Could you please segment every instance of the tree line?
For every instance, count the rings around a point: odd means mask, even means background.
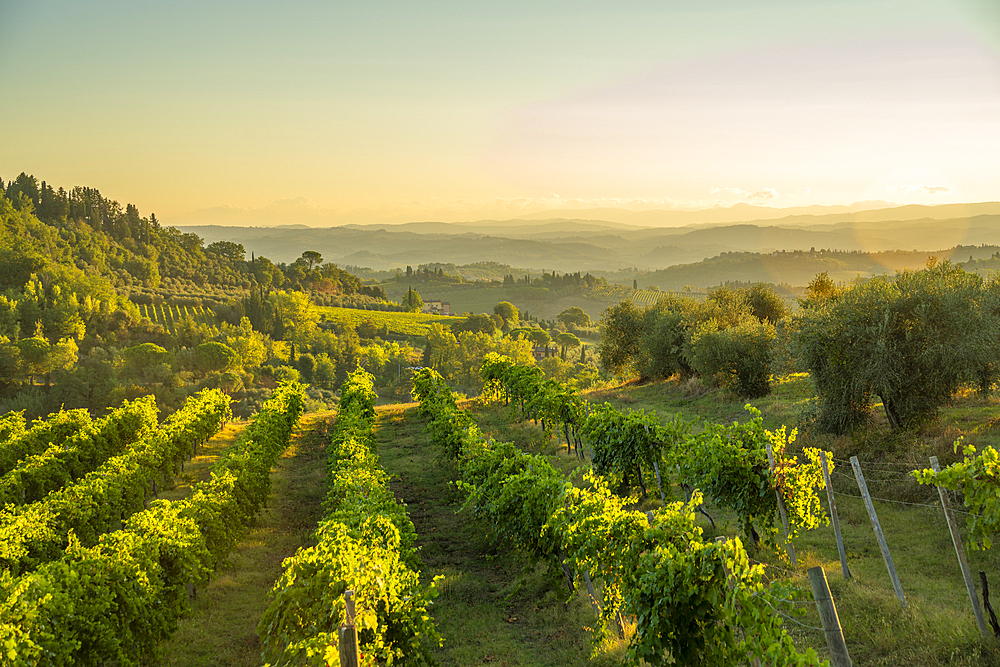
[[[710,291],[705,302],[671,294],[650,308],[640,309],[627,300],[607,309],[601,322],[603,338],[598,352],[603,367],[616,374],[655,379],[696,377],[750,399],[769,394],[772,375],[780,371],[808,371],[817,391],[818,423],[825,430],[842,434],[870,421],[878,401],[892,428],[907,428],[929,418],[963,386],[985,395],[993,389],[1000,371],[1000,281],[985,279],[947,261],[939,263],[931,257],[924,269],[861,279],[850,285],[837,284],[824,272],[813,278],[793,313],[773,290],[766,285]]]
[[[385,301],[385,293],[379,287],[363,285],[357,277],[331,263],[324,263],[319,252],[308,250],[292,263],[275,263],[265,257],[252,256],[248,261],[243,245],[227,241],[219,241],[206,245],[198,235],[162,225],[155,215],[141,216],[137,207],[104,197],[98,189],[86,187],[58,188],[23,172],[7,184],[0,178],[0,193],[14,213],[23,213],[35,220],[25,232],[59,249],[60,259],[81,267],[91,267],[118,288],[128,291],[165,286],[187,291],[216,286],[248,289],[255,285],[339,295],[366,295]],[[38,269],[28,262],[13,269],[23,278]],[[7,280],[1,285],[23,284],[24,280]]]

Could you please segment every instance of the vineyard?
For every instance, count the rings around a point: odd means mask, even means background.
[[[643,308],[652,306],[671,293],[643,289],[634,291],[629,298],[637,307]]]
[[[4,478],[4,487],[13,498],[1,515],[6,573],[0,581],[0,630],[4,665],[144,664],[187,611],[194,588],[206,585],[211,572],[227,555],[268,496],[271,466],[286,445],[303,405],[301,386],[280,386],[236,442],[215,461],[210,478],[196,485],[189,497],[179,501],[156,500],[157,483],[172,475],[230,417],[229,398],[215,389],[197,394],[160,426],[151,400],[144,398],[128,403],[101,420],[69,429],[62,445],[53,445],[34,455],[29,445],[19,447],[21,458]],[[64,421],[63,415],[51,417],[52,428]]]
[[[217,328],[217,321],[213,312],[202,305],[194,306],[166,304],[162,303],[158,304],[137,304],[141,316],[161,325],[172,334],[176,334],[176,327],[183,319],[188,318],[197,323],[205,325],[212,329]]]
[[[438,323],[446,327],[454,323],[462,321],[462,317],[447,316],[419,313],[411,313],[353,309],[336,307],[319,306],[317,309],[325,320],[338,326],[355,328],[360,324],[368,320],[372,320],[379,331],[386,331],[389,336],[395,338],[424,338],[429,334],[431,324]]]
[[[486,387],[480,400],[462,403],[434,370],[422,368],[413,379],[417,409],[376,414],[372,375],[358,369],[342,387],[338,419],[323,436],[321,456],[302,461],[326,484],[309,527],[289,545],[278,575],[263,567],[257,576],[268,583],[252,604],[236,603],[232,554],[251,551],[259,536],[245,537],[271,493],[272,468],[286,446],[303,402],[299,386],[283,386],[232,444],[216,450],[202,480],[169,501],[155,498],[231,416],[227,395],[206,389],[160,423],[148,397],[125,403],[104,417],[91,419],[84,411],[59,412],[28,425],[18,412],[0,418],[3,509],[0,513],[0,629],[5,665],[140,664],[354,665],[342,662],[342,649],[356,639],[360,665],[394,664],[643,665],[820,665],[827,649],[815,603],[802,584],[806,567],[824,565],[856,664],[998,664],[975,639],[971,616],[957,591],[940,587],[954,575],[919,575],[904,564],[899,572],[914,612],[895,601],[877,553],[865,555],[865,509],[849,494],[850,463],[808,446],[792,456],[796,433],[765,426],[759,411],[729,425],[659,417],[653,412],[601,403],[504,356],[489,354],[480,370]],[[964,491],[974,567],[996,571],[986,552],[998,524],[992,503],[997,453],[969,446],[960,460],[939,474],[871,466],[868,479],[876,496],[894,484],[939,484]],[[197,624],[224,636],[229,629],[213,626],[214,608],[221,604],[229,617],[250,615],[257,639],[238,663],[189,650],[169,640],[179,622],[187,640]],[[906,531],[938,553],[950,548],[927,502],[875,499],[889,542],[903,552]],[[827,458],[853,578],[841,578],[831,540],[821,455]],[[929,646],[906,654],[892,637],[921,627]],[[938,662],[927,654],[944,651],[949,636],[952,658]]]

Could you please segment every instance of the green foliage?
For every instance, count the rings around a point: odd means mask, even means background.
[[[591,323],[589,315],[579,307],[575,306],[561,312],[557,316],[558,320],[568,327],[573,327],[578,328],[589,327]]]
[[[217,461],[210,480],[197,485],[189,499],[174,503],[158,501],[129,519],[124,529],[103,535],[93,547],[84,547],[72,536],[62,558],[43,564],[34,572],[12,580],[9,576],[0,584],[0,631],[3,635],[5,663],[18,667],[31,665],[114,664],[131,667],[150,663],[158,642],[170,633],[188,606],[187,584],[201,583],[250,523],[268,495],[271,467],[288,442],[290,432],[302,411],[302,387],[282,384],[232,447]]]
[[[113,456],[121,454],[129,447],[151,434],[157,425],[157,415],[155,401],[151,395],[129,403],[125,403],[106,417],[88,424],[58,445],[51,445],[41,453],[28,456],[0,478],[0,503],[22,504],[40,500],[49,493],[83,476]]]
[[[673,295],[661,296],[655,304],[640,310],[628,299],[606,310],[602,322],[602,340],[597,352],[604,368],[618,375],[638,374],[642,378],[666,379],[678,372],[683,377],[698,374],[743,396],[757,397],[769,394],[769,380],[774,353],[775,328],[773,322],[785,314],[783,302],[765,285],[739,289],[719,288],[712,290],[704,303]]]
[[[326,321],[337,325],[339,329],[349,327],[356,330],[359,324],[367,320],[373,321],[380,330],[387,330],[390,337],[397,338],[412,338],[427,337],[432,323],[451,324],[461,319],[456,317],[419,313],[388,312],[332,307],[319,307],[318,310]]]
[[[812,529],[827,521],[815,490],[825,488],[819,461],[818,450],[806,450],[803,462],[785,455],[786,444],[795,440],[795,431],[787,439],[784,428],[774,432],[765,429],[759,411],[747,404],[752,417],[749,422],[735,422],[729,426],[707,423],[701,432],[691,435],[675,447],[670,459],[679,469],[680,480],[710,496],[716,504],[734,512],[744,533],[756,544],[759,528],[766,543],[774,543],[777,502],[774,490],[779,489],[786,503],[790,527],[790,539],[794,538],[799,529]],[[775,471],[768,470],[767,446],[770,442],[775,460]]]
[[[431,416],[427,429],[431,436],[432,443],[440,447],[447,459],[457,459],[468,435],[467,430],[472,427],[473,421],[467,413],[459,409],[454,395],[440,374],[429,368],[422,368],[414,375],[412,393],[414,398],[421,403],[419,412],[423,416]]]
[[[642,312],[633,305],[631,301],[623,301],[618,304],[607,308],[603,314],[600,327],[601,331],[601,342],[598,347],[598,355],[604,368],[617,375],[629,375],[638,371],[638,361],[642,351],[642,339],[645,329]]]
[[[417,312],[423,307],[424,302],[419,293],[410,288],[409,288],[407,293],[403,300],[401,305],[409,312]]]
[[[230,347],[223,343],[211,341],[199,345],[195,350],[195,357],[198,369],[204,373],[223,372],[238,364],[239,358],[236,352]]]
[[[462,332],[493,334],[497,328],[496,322],[489,316],[485,314],[469,314],[464,320],[458,321],[451,325],[451,331],[456,334]]]
[[[731,327],[720,330],[713,330],[709,327],[696,331],[691,338],[690,364],[693,369],[703,378],[709,378],[715,383],[728,389],[745,398],[760,398],[770,393],[770,381],[776,335],[776,330],[770,322],[748,318]]]
[[[613,488],[620,488],[627,492],[632,486],[638,486],[645,498],[646,490],[643,478],[643,471],[653,474],[654,463],[666,472],[664,452],[670,452],[685,436],[688,426],[677,418],[664,427],[654,413],[649,414],[639,411],[618,412],[608,404],[594,408],[584,422],[581,431],[593,451],[593,468],[595,472],[605,478]]]
[[[228,396],[216,390],[206,390],[191,398],[158,429],[120,455],[113,457],[75,483],[50,493],[41,501],[21,506],[8,505],[0,513],[0,563],[9,572],[16,575],[42,562],[54,559],[67,547],[70,531],[86,546],[95,545],[100,534],[116,529],[120,521],[143,508],[150,483],[173,474],[178,463],[191,455],[193,444],[206,442],[231,415]]]
[[[748,304],[754,317],[762,322],[766,322],[772,325],[776,325],[789,314],[789,310],[784,300],[776,293],[771,285],[759,283],[750,287],[746,292]]]
[[[519,321],[520,317],[520,313],[516,306],[507,301],[500,302],[494,307],[493,312],[501,317],[507,326],[515,326]]]
[[[722,544],[705,543],[692,515],[700,498],[697,493],[690,504],[675,503],[647,516],[624,508],[623,502],[608,491],[605,480],[590,476],[594,490],[574,489],[544,458],[519,452],[512,444],[484,441],[473,427],[464,429],[465,439],[459,453],[460,486],[467,494],[465,506],[476,515],[499,543],[516,545],[528,558],[548,564],[552,573],[562,572],[572,589],[583,571],[604,581],[603,610],[597,636],[603,634],[616,611],[636,617],[637,627],[628,648],[627,664],[737,664],[752,655],[780,665],[820,665],[814,650],[799,654],[774,611],[794,593],[779,584],[766,585],[762,566],[751,566],[739,539]],[[429,374],[420,387],[421,410],[435,420],[440,410],[449,410],[449,390]],[[501,357],[489,357],[484,364],[484,376],[516,376],[515,367]],[[738,627],[747,628],[744,637],[734,631]],[[504,391],[494,379],[494,391]],[[729,585],[724,568],[730,568]]]
[[[990,383],[981,376],[994,366],[1000,346],[1000,323],[994,315],[993,290],[987,290],[982,279],[946,262],[920,271],[899,273],[894,277],[877,277],[861,282],[839,294],[814,301],[804,312],[798,340],[802,356],[815,382],[820,401],[822,427],[835,432],[845,432],[867,420],[873,396],[881,398],[889,424],[894,428],[903,428],[935,415],[937,410],[963,382]]]
[[[50,414],[47,418],[34,421],[30,429],[19,435],[5,440],[0,450],[0,474],[8,473],[27,457],[40,454],[53,446],[61,446],[64,441],[90,424],[90,415],[86,410],[78,409],[69,411],[61,411]]]
[[[968,545],[971,550],[986,550],[992,547],[994,537],[1000,530],[1000,454],[993,446],[987,446],[978,454],[975,446],[966,444],[963,448],[963,459],[946,467],[938,473],[931,469],[913,471],[912,475],[919,483],[927,485],[939,485],[951,490],[962,492],[967,510]],[[954,445],[957,453],[961,440],[957,440]]]
[[[374,403],[376,398],[370,375],[362,370],[352,373],[343,386],[338,420],[328,450],[328,493],[324,503],[327,513],[316,533],[317,544],[284,561],[285,570],[271,593],[271,602],[258,627],[269,666],[314,665],[324,667],[337,659],[337,631],[346,618],[344,592],[353,589],[357,607],[356,620],[363,665],[390,664],[413,665],[434,664],[429,648],[441,641],[426,611],[436,587],[421,587],[415,569],[415,532],[403,506],[397,503],[389,486],[389,477],[380,466],[373,448]]]

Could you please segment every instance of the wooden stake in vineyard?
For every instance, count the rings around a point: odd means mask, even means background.
[[[953,542],[956,554],[980,633],[984,637],[989,637],[989,630],[976,593],[975,585],[967,559],[962,541],[946,489],[938,484],[937,488]],[[939,473],[941,469],[937,457],[933,456],[929,458],[933,471]]]
[[[836,609],[823,568],[818,566],[809,569],[808,574],[830,654],[832,667],[852,667],[852,662],[850,658]]]
[[[903,608],[907,607],[907,602],[901,585],[872,501],[858,458],[854,456],[850,460],[867,510],[886,566],[896,594]]]
[[[353,590],[348,590],[344,594],[346,610],[345,623],[340,626],[338,647],[341,667],[358,667],[360,654],[355,623],[356,613]]]
[[[831,519],[834,526],[836,540],[844,578],[852,578],[847,564],[846,553],[841,533],[835,498],[833,490],[825,451],[821,450],[820,455],[823,475],[828,497]]]

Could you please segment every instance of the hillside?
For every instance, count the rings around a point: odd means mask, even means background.
[[[778,250],[828,249],[849,252],[881,252],[893,250],[924,252],[964,245],[1000,245],[1000,206],[988,203],[964,206],[891,208],[860,213],[804,214],[775,219],[672,227],[652,227],[589,219],[508,220],[471,223],[415,223],[395,225],[356,225],[323,228],[186,226],[179,229],[204,239],[208,243],[227,241],[243,245],[249,252],[264,253],[278,261],[293,262],[304,247],[313,248],[338,264],[366,267],[375,270],[392,270],[409,265],[444,263],[460,265],[491,261],[532,270],[611,272],[629,268],[652,272],[680,264],[690,264],[728,252],[771,253]]]
[[[366,287],[354,276],[323,260],[320,254],[305,255],[313,248],[302,246],[287,262],[277,265],[261,253],[250,252],[250,261],[242,244],[225,241],[206,242],[196,234],[162,225],[155,215],[141,216],[137,207],[104,197],[98,189],[86,187],[58,188],[25,173],[5,184],[0,178],[0,195],[4,200],[3,221],[10,238],[18,239],[13,250],[21,259],[6,258],[7,273],[0,277],[0,286],[20,288],[32,273],[55,270],[56,266],[73,266],[91,276],[99,276],[122,294],[148,294],[179,293],[212,297],[219,301],[242,294],[255,285],[351,296],[383,297],[381,293]]]

